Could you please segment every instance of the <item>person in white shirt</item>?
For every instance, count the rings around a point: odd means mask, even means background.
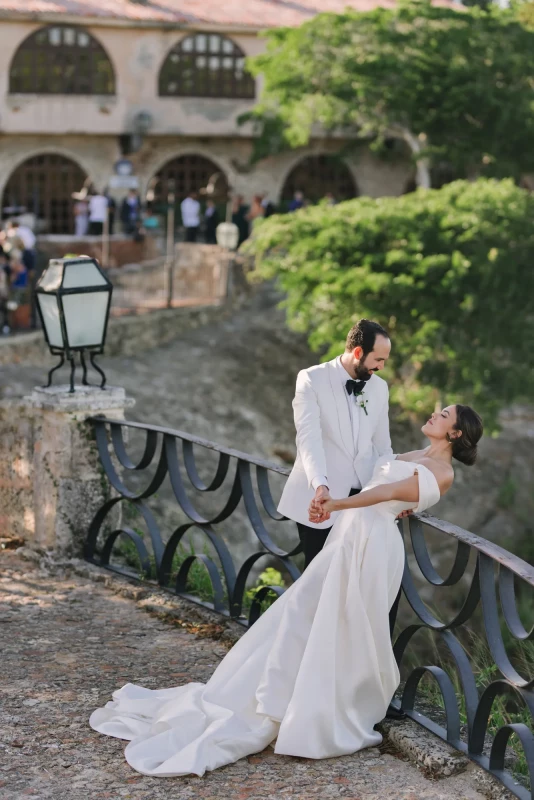
[[[79,237],[84,237],[87,233],[89,221],[89,209],[87,201],[83,199],[78,199],[74,205],[75,235]]]
[[[18,236],[21,240],[24,246],[24,250],[28,250],[33,251],[36,243],[36,237],[33,231],[28,226],[20,224],[18,221],[14,220],[8,224],[8,236]]]
[[[104,226],[108,212],[108,200],[103,194],[95,193],[91,195],[89,202],[89,235],[93,235],[97,236],[102,235]]]
[[[334,522],[336,514],[332,514],[332,519],[318,524],[310,524],[308,510],[311,500],[330,496],[347,497],[356,494],[370,478],[378,457],[392,453],[388,418],[389,396],[387,383],[377,375],[384,367],[390,353],[391,343],[387,333],[377,322],[361,319],[348,333],[345,352],[333,360],[301,371],[297,378],[296,392],[293,404],[296,430],[297,458],[282,495],[278,509],[284,516],[296,521],[305,556],[306,567],[322,548]]]
[[[200,223],[200,204],[197,199],[198,195],[195,191],[191,191],[181,204],[181,208],[182,222],[185,228],[186,233],[185,238],[185,242],[196,242],[198,235]]]

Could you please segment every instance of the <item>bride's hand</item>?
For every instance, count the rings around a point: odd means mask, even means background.
[[[309,510],[309,521],[314,523],[319,524],[330,519],[331,511],[334,510],[334,501],[330,498],[326,498],[322,499],[315,499],[310,503]]]
[[[336,510],[336,501],[330,497],[325,499],[320,499],[316,501],[317,504],[323,513],[328,513],[329,516],[332,511]]]
[[[319,524],[327,520],[330,515],[325,513],[324,512],[321,504],[314,498],[311,502],[309,506],[308,512],[309,516],[309,521],[315,524]]]

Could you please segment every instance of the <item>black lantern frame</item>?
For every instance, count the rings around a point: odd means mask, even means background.
[[[82,370],[82,386],[90,385],[87,376],[87,365],[84,352],[87,351],[91,365],[101,377],[100,388],[104,390],[106,383],[106,376],[103,370],[95,363],[95,356],[103,354],[107,333],[113,288],[111,281],[103,271],[95,258],[78,256],[74,258],[54,259],[49,262],[49,266],[43,273],[36,286],[36,303],[46,342],[52,355],[59,356],[60,360],[58,364],[49,371],[46,388],[51,387],[53,374],[63,366],[67,359],[70,363],[70,386],[69,393],[74,393],[74,382],[76,366],[75,354],[79,353],[80,363]],[[105,291],[108,295],[103,331],[101,341],[97,343],[78,346],[70,344],[63,301],[63,297],[73,295],[93,294]],[[63,286],[68,265],[73,265],[79,263],[85,264],[92,263],[104,280],[104,284],[67,288]],[[39,299],[40,295],[56,297],[63,347],[51,343],[48,331]],[[54,289],[45,289],[42,285],[53,261],[62,261],[64,265],[61,277],[61,283]]]

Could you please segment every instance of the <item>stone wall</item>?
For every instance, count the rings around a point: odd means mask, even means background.
[[[102,364],[106,356],[134,355],[171,341],[184,332],[223,318],[231,312],[231,303],[221,305],[210,305],[199,307],[186,307],[154,310],[148,314],[124,316],[110,320],[104,356],[99,359]],[[41,331],[0,338],[0,366],[12,364],[43,366],[43,381],[45,377],[44,369],[49,369],[56,361],[50,354]]]
[[[156,308],[148,313],[112,317],[109,322],[105,350],[105,356],[134,355],[169,342],[184,332],[223,318],[230,314],[238,307],[249,290],[243,275],[242,266],[238,259],[228,262],[219,246],[179,243],[176,247],[174,270],[174,308]],[[50,356],[42,331],[22,333],[0,338],[0,367],[11,364],[30,365],[37,364],[48,370],[57,361]],[[125,310],[130,310],[128,292],[132,291],[134,299],[154,292],[162,282],[163,266],[160,262],[158,283],[150,282],[153,278],[151,270],[144,277],[141,270],[120,270],[116,276],[118,287],[118,303],[125,303]]]
[[[337,152],[346,143],[322,140],[313,142],[307,146],[261,160],[252,167],[249,163],[252,149],[252,140],[235,132],[233,136],[213,135],[209,137],[147,135],[139,152],[129,155],[139,180],[140,192],[143,197],[152,178],[169,161],[180,156],[197,155],[210,159],[218,169],[224,172],[230,185],[249,202],[254,194],[267,193],[273,202],[279,202],[286,179],[293,168],[306,156]],[[4,133],[0,138],[0,197],[14,168],[30,157],[47,152],[58,153],[77,162],[97,188],[107,186],[112,172],[113,164],[120,156],[118,136],[108,136],[61,134],[35,134],[8,135]],[[354,179],[360,195],[375,197],[401,195],[413,177],[413,167],[409,159],[382,160],[373,154],[366,143],[362,142],[344,159]],[[113,192],[118,201],[126,192]]]
[[[26,538],[35,534],[35,516],[32,481],[33,476],[34,428],[34,414],[31,405],[23,399],[0,401],[0,538],[8,536]]]
[[[149,112],[152,118],[152,132],[158,135],[185,136],[231,135],[236,129],[238,116],[254,105],[250,100],[187,97],[183,98],[161,97],[158,93],[158,74],[169,50],[192,31],[164,25],[112,25],[109,20],[95,20],[86,28],[105,49],[115,72],[116,94],[111,96],[92,96],[70,95],[67,103],[62,95],[14,94],[9,93],[9,67],[14,54],[26,37],[43,26],[41,22],[3,18],[0,27],[0,95],[4,99],[2,113],[2,129],[7,133],[16,135],[34,131],[59,135],[66,131],[98,137],[119,135],[131,130],[134,116],[140,109]],[[241,31],[229,35],[248,57],[264,50],[265,42],[253,32]]]
[[[93,236],[79,237],[67,235],[50,235],[48,236],[40,236],[38,242],[38,251],[43,263],[53,258],[62,258],[66,253],[84,254],[95,258],[102,264],[102,236]],[[157,238],[150,236],[146,236],[143,242],[136,242],[131,238],[116,233],[109,239],[109,258],[107,266],[112,267],[119,267],[126,264],[137,263],[153,259],[162,255],[161,241]]]

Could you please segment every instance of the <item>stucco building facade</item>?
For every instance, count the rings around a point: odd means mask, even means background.
[[[321,191],[329,190],[342,195],[399,195],[407,189],[414,171],[408,159],[380,160],[363,141],[334,168],[327,155],[339,150],[340,142],[316,139],[309,146],[251,164],[252,130],[237,123],[238,117],[252,107],[261,90],[261,79],[255,81],[245,72],[244,58],[261,52],[265,42],[259,35],[263,29],[281,24],[299,24],[321,10],[340,10],[348,3],[335,0],[308,0],[295,7],[268,0],[229,2],[224,9],[211,0],[164,0],[155,4],[144,0],[96,0],[52,2],[45,0],[0,0],[0,194],[4,218],[14,204],[32,205],[48,232],[67,233],[72,221],[71,194],[89,182],[99,189],[109,186],[115,163],[124,156],[132,162],[142,197],[151,189],[163,197],[169,178],[173,178],[178,196],[191,188],[199,189],[214,172],[222,172],[222,180],[247,199],[264,192],[277,204],[300,184],[315,181]]]

